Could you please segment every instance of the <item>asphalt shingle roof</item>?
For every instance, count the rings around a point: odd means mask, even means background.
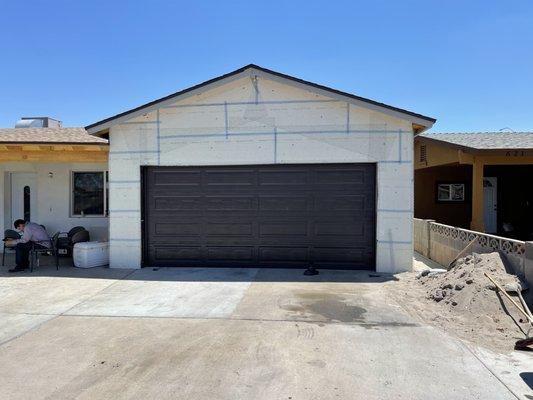
[[[533,132],[468,132],[446,133],[440,133],[426,132],[417,136],[442,141],[457,145],[474,149],[483,150],[508,149],[533,149]]]
[[[70,127],[66,128],[0,128],[0,143],[50,143],[89,144],[106,144],[109,142],[105,139],[89,135],[83,127]]]

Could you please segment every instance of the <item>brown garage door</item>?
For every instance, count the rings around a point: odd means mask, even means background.
[[[375,164],[318,164],[313,165],[276,165],[208,167],[147,167],[143,168],[144,264],[148,266],[303,267],[312,264],[320,268],[343,269],[375,269]]]

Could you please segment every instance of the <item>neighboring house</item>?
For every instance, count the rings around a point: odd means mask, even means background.
[[[23,119],[16,124],[21,128],[0,129],[0,202],[3,208],[0,218],[0,222],[5,229],[13,229],[13,221],[18,218],[35,221],[46,226],[50,234],[60,231],[67,231],[74,226],[81,225],[88,228],[93,238],[104,240],[108,238],[108,222],[106,200],[106,176],[108,152],[108,144],[106,139],[88,135],[84,128],[62,128],[59,122],[48,118],[39,117]]]
[[[442,223],[489,233],[495,233],[524,240],[533,240],[533,186],[530,181],[533,174],[533,132],[426,133],[415,136],[415,217],[435,220]]]
[[[432,127],[435,119],[251,65],[88,126],[87,131],[97,137],[109,138],[109,207],[111,267],[126,268],[146,266],[219,266],[242,267],[258,266],[303,267],[312,264],[320,268],[373,269],[382,272],[397,272],[410,269],[412,264],[413,170],[413,135]],[[46,181],[48,170],[43,166],[40,179]]]

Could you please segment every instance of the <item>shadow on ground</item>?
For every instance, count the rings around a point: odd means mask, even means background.
[[[51,277],[74,278],[115,279],[152,281],[239,282],[332,282],[347,283],[351,282],[370,283],[380,283],[397,279],[391,274],[385,274],[361,270],[342,270],[320,269],[319,275],[311,276],[305,276],[303,268],[250,268],[219,268],[215,267],[209,268],[155,268],[131,269],[113,269],[102,267],[86,269],[73,267],[71,258],[60,258],[60,269],[56,270],[51,257],[42,257],[40,266],[32,272],[28,270],[16,273],[9,273],[8,269],[12,268],[14,262],[13,257],[6,257],[6,266],[0,267],[0,277],[7,278],[24,276],[29,277]]]

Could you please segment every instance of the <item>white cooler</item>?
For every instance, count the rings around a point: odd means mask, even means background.
[[[76,267],[83,268],[90,268],[94,267],[105,266],[109,264],[109,242],[83,242],[81,243],[75,243],[73,251],[73,262]]]

